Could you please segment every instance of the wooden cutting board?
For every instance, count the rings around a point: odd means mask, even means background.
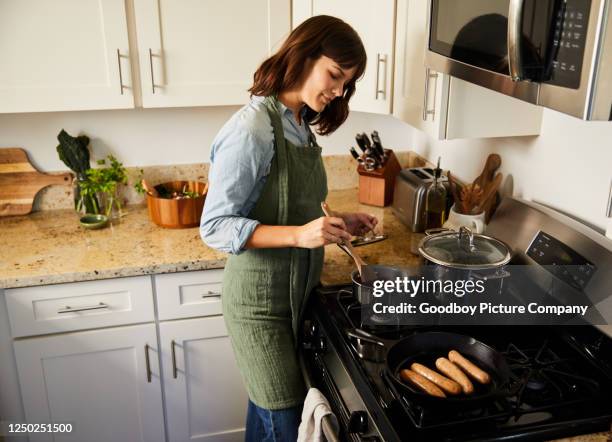
[[[36,170],[29,161],[26,151],[20,148],[0,148],[0,216],[24,215],[30,213],[36,194],[42,189],[50,185],[69,185],[72,181],[72,173],[46,174]]]

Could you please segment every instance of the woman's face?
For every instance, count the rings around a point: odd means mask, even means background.
[[[343,95],[345,84],[353,78],[356,68],[346,69],[341,68],[333,59],[325,56],[320,56],[313,64],[312,70],[305,80],[302,86],[300,95],[303,102],[316,112],[320,112],[334,99]]]

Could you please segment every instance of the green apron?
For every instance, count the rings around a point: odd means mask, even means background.
[[[223,280],[222,297],[223,313],[239,368],[251,401],[262,408],[275,410],[301,405],[305,396],[305,386],[297,360],[296,341],[299,316],[306,297],[319,282],[323,261],[323,247],[314,249],[290,248],[248,249],[238,255],[231,255],[226,264]],[[264,102],[273,125],[275,152],[268,177],[258,201],[248,217],[259,221],[265,225],[303,225],[323,215],[320,203],[327,197],[327,181],[319,146],[296,146],[285,138],[276,97],[267,97]]]

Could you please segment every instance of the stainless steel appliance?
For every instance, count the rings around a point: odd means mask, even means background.
[[[324,427],[331,440],[368,441],[442,441],[545,440],[610,430],[612,419],[612,330],[588,325],[540,326],[497,325],[493,326],[374,326],[367,329],[369,333],[388,342],[396,342],[407,336],[430,331],[443,331],[471,336],[501,353],[510,367],[512,387],[510,394],[471,405],[447,406],[416,401],[399,388],[384,359],[367,357],[378,352],[369,341],[356,339],[354,329],[364,327],[362,307],[348,286],[324,288],[311,297],[305,310],[300,347],[300,359],[307,382],[320,389],[328,399],[340,424],[340,435],[331,436],[332,426],[325,420]],[[557,284],[570,284],[601,310],[611,307],[612,279],[608,277],[612,262],[612,241],[576,222],[547,208],[531,203],[508,198],[503,200],[485,233],[503,239],[514,252],[511,264],[528,265],[534,269],[534,278],[518,287],[507,286],[505,296],[518,296],[517,291],[541,291],[546,278],[554,278]],[[576,274],[550,273],[551,263],[569,264]]]
[[[425,200],[427,188],[430,186],[434,179],[434,169],[425,167],[409,168],[401,170],[396,179],[393,198],[392,209],[393,213],[409,228],[414,232],[422,232],[425,228]],[[448,181],[447,176],[443,173],[439,180],[448,188]]]
[[[511,96],[587,120],[612,120],[612,15],[612,9],[609,0],[429,0],[428,46],[426,52],[426,65],[430,68]]]

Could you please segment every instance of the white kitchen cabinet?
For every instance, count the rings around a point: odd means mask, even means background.
[[[185,442],[194,440],[216,442],[238,442],[244,440],[244,430],[248,397],[239,374],[222,316],[164,322],[160,323],[160,337],[164,378],[165,406],[167,417],[169,442]]]
[[[248,101],[248,88],[252,85],[253,74],[261,62],[279,46],[289,33],[291,16],[289,0],[234,0],[216,1],[134,0],[143,107],[230,105],[242,104]]]
[[[395,0],[294,0],[293,21],[294,28],[306,19],[315,15],[331,15],[342,19],[352,26],[360,36],[364,44],[368,59],[366,70],[362,79],[357,82],[355,94],[350,103],[350,110],[384,114],[391,114],[394,53],[394,26]]]
[[[223,269],[211,269],[209,270],[154,275],[158,316],[159,320],[177,319],[194,317],[222,315],[221,294]]]
[[[156,333],[155,324],[147,324],[62,334],[14,341],[14,347],[26,419],[30,422],[68,422],[74,424],[74,431],[69,434],[50,434],[38,433],[30,435],[30,442],[43,441],[107,442],[112,441],[164,441],[164,425]]]
[[[426,69],[424,59],[427,42],[427,0],[397,0],[395,79],[393,93],[393,115],[437,139],[472,138],[536,135],[540,133],[542,114],[542,108],[452,77]]]
[[[129,108],[134,107],[131,79],[130,60],[125,4],[125,0],[60,0],[50,1],[28,0],[0,0],[0,113]]]

